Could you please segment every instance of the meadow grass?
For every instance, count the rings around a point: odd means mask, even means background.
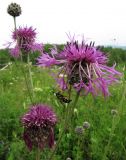
[[[83,135],[76,134],[75,132],[67,132],[64,134],[60,144],[54,157],[54,160],[66,160],[67,157],[71,157],[72,160],[126,160],[126,124],[125,126],[126,118],[126,79],[126,72],[123,64],[118,64],[117,69],[124,73],[124,77],[120,80],[119,84],[113,85],[110,89],[111,96],[105,99],[101,96],[95,97],[94,99],[91,95],[85,96],[81,96],[74,111],[74,126],[82,126],[84,121],[90,122],[90,128],[86,130]],[[28,91],[27,92],[26,81],[24,75],[24,73],[28,80],[28,74],[27,64],[24,62],[17,62],[16,66],[14,62],[4,70],[0,70],[0,160],[34,160],[34,151],[29,152],[24,143],[22,137],[23,129],[20,122],[20,117],[27,111],[29,106],[33,103],[45,103],[52,106],[58,116],[58,123],[55,129],[55,140],[59,139],[58,138],[58,134],[62,128],[61,122],[62,122],[64,116],[64,112],[65,108],[61,105],[59,101],[55,95],[53,89],[56,84],[52,75],[50,71],[46,68],[42,69],[32,65],[32,74],[34,90],[35,95],[31,102]],[[41,154],[41,160],[47,160],[50,154],[49,149],[45,149]],[[112,109],[117,110],[117,114],[114,115],[111,113]]]

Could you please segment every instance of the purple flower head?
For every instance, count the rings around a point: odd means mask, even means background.
[[[63,84],[67,85],[65,86],[66,90],[70,84],[71,85],[78,91],[82,91],[83,90],[85,95],[86,94],[90,93],[94,96],[101,92],[105,97],[109,95],[108,87],[114,82],[118,82],[118,78],[122,74],[114,69],[115,66],[111,67],[107,66],[108,57],[97,47],[94,46],[94,43],[86,44],[83,40],[80,44],[72,38],[72,40],[65,45],[63,50],[58,53],[58,49],[54,48],[53,47],[51,54],[49,55],[48,53],[48,59],[45,58],[45,54],[41,55],[39,58],[38,65],[41,66],[49,66],[56,65],[60,66],[60,71],[57,77],[59,79],[58,83],[59,82],[61,89],[64,89]],[[59,74],[66,75],[68,76],[63,76],[62,82]],[[53,62],[52,60],[53,57]]]
[[[31,149],[32,151],[33,146],[36,147],[40,147],[38,148],[43,149],[47,144],[50,148],[51,147],[54,145],[54,129],[53,129],[57,121],[56,115],[55,114],[50,107],[47,106],[42,104],[38,104],[31,107],[29,112],[24,115],[21,119],[21,121],[24,127],[24,133],[23,137],[26,144],[30,151]]]
[[[20,49],[22,53],[28,53],[32,51],[35,52],[33,51],[39,50],[37,51],[42,51],[43,46],[41,45],[43,44],[40,44],[36,43],[36,38],[37,32],[36,34],[36,29],[34,29],[31,27],[23,27],[25,28],[19,27],[17,30],[12,33],[12,38],[14,43],[16,43],[15,47],[10,50],[11,55],[14,57],[19,57],[20,53],[21,52],[14,52],[15,50],[17,51],[16,47],[17,48],[18,46],[19,51]],[[14,54],[16,53],[16,55]]]

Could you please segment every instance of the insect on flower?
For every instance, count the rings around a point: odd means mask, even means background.
[[[67,43],[62,50],[63,51],[58,51],[57,47],[52,48],[51,50],[51,54],[43,53],[38,59],[38,66],[50,67],[56,65],[59,67],[59,72],[57,75],[56,79],[59,86],[62,90],[66,90],[68,89],[70,85],[78,91],[83,91],[86,96],[89,92],[90,93],[94,96],[96,96],[101,92],[104,96],[105,97],[110,95],[109,90],[109,86],[116,82],[118,82],[119,77],[123,74],[115,70],[115,65],[111,67],[110,68],[107,64],[108,60],[108,57],[101,51],[99,47],[95,47],[93,42],[89,43],[91,44],[86,44],[84,40],[80,43],[72,38],[71,38],[70,42],[67,42]],[[62,78],[58,76],[62,74]]]

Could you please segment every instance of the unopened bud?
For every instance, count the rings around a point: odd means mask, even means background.
[[[118,113],[119,112],[115,109],[112,109],[111,112],[112,115],[117,115]]]
[[[86,121],[83,123],[83,128],[85,129],[89,129],[90,127],[90,123]]]
[[[20,16],[21,14],[21,9],[20,5],[19,5],[15,3],[11,3],[8,7],[7,10],[8,14],[9,14],[14,17]]]

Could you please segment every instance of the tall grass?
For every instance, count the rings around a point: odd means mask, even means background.
[[[79,102],[76,106],[76,108],[74,111],[74,118],[75,116],[74,126],[81,126],[85,120],[90,123],[90,128],[86,130],[82,135],[77,135],[74,131],[70,133],[66,131],[62,138],[59,146],[54,157],[54,160],[65,160],[68,156],[73,160],[103,160],[126,160],[126,124],[125,126],[126,118],[126,76],[126,72],[124,62],[126,54],[126,51],[121,50],[120,52],[115,53],[115,49],[110,49],[109,52],[111,63],[116,61],[118,70],[124,73],[124,77],[121,79],[120,83],[110,88],[111,96],[105,99],[101,96],[94,98],[90,95],[86,97],[80,97]],[[27,73],[27,65],[25,62],[25,56],[24,58],[24,62],[17,62],[18,66],[17,68],[12,58],[12,64],[5,69],[0,71],[0,160],[34,160],[35,151],[29,152],[22,140],[22,136],[23,130],[20,122],[20,118],[28,109],[28,107],[31,103],[30,99],[27,92],[23,74],[20,68],[22,65]],[[55,95],[53,90],[53,86],[56,85],[54,79],[48,74],[52,75],[48,69],[40,69],[33,65],[32,68],[32,74],[34,90],[35,95],[34,98],[34,103],[45,103],[51,105],[54,109],[58,115],[58,123],[55,129],[55,140],[57,141],[59,132],[63,129],[60,122],[64,114],[64,108],[59,102]],[[5,64],[10,62],[10,58],[5,50],[0,51],[0,64],[3,60]],[[47,160],[51,152],[46,148],[41,154],[41,160]],[[35,65],[35,60],[39,53],[35,53],[35,55],[31,55],[31,59]],[[117,114],[113,115],[110,111],[113,109],[117,110]],[[118,55],[123,55],[122,57]]]

